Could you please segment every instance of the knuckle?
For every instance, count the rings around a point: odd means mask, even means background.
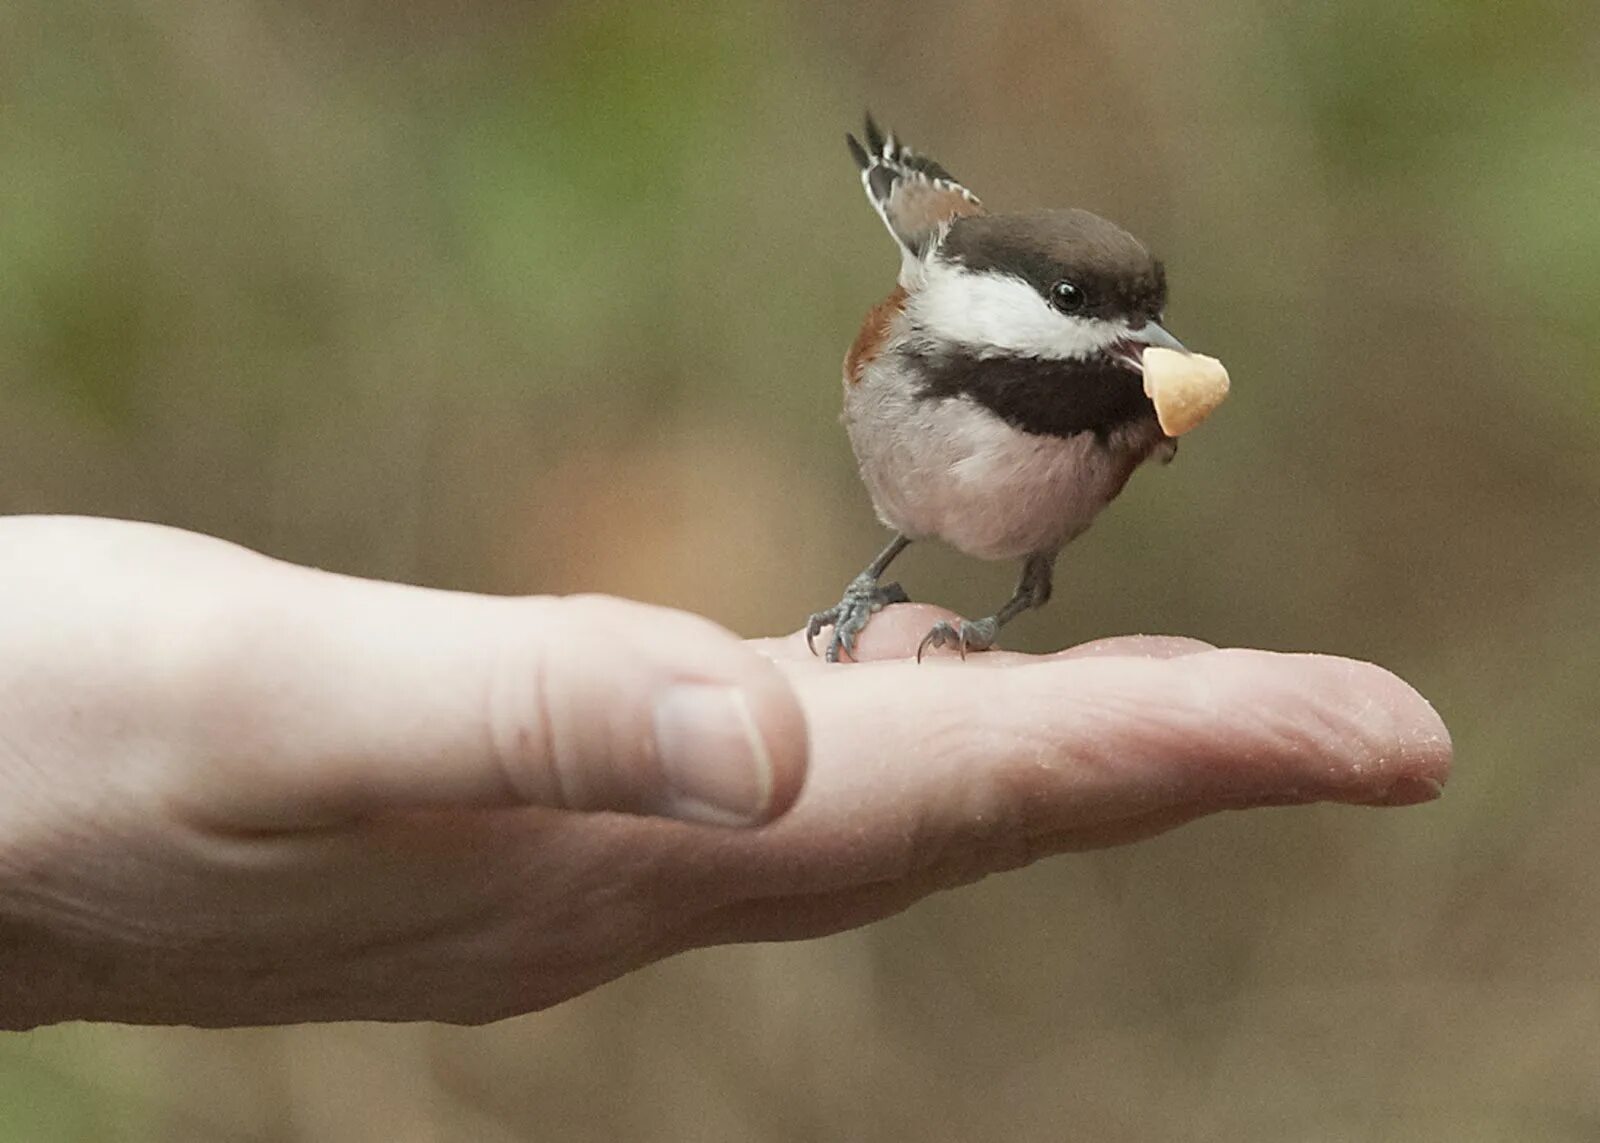
[[[501,631],[486,682],[485,713],[489,752],[508,795],[516,802],[572,808],[582,803],[582,792],[578,785],[571,727],[563,717],[566,704],[556,690],[564,685],[556,660],[582,636],[583,618],[592,597],[569,597],[545,602],[527,622],[536,627],[536,637],[526,637],[524,623],[513,624]]]
[[[484,719],[490,753],[508,795],[517,802],[571,809],[633,808],[644,799],[653,742],[643,702],[655,664],[639,649],[641,622],[659,609],[600,596],[578,596],[538,601],[518,621],[504,625],[486,682]]]

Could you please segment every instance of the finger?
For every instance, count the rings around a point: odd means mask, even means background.
[[[251,630],[222,640],[228,662],[216,665],[207,708],[213,751],[225,760],[199,776],[197,808],[250,828],[291,828],[383,809],[469,805],[614,810],[728,825],[761,823],[786,809],[799,791],[805,768],[807,732],[793,689],[773,665],[726,631],[694,616],[610,598],[502,599],[379,584],[280,565]]]
[[[885,663],[857,670],[796,670],[793,675],[812,729],[812,761],[805,792],[793,811],[758,837],[730,839],[723,861],[708,871],[707,900],[758,875],[761,898],[858,892],[865,884],[885,887],[877,915],[886,915],[909,885],[909,898],[1058,853],[1136,841],[1220,810],[1326,801],[1399,806],[1438,796],[1450,772],[1450,737],[1428,702],[1398,678],[1370,664],[1321,656],[1247,651],[1204,651],[1180,657],[1037,659],[1026,666],[984,667],[981,660]],[[782,924],[772,931],[756,925],[744,933],[751,940],[781,935]]]
[[[1057,836],[1037,836],[1010,847],[990,849],[989,860],[936,861],[886,877],[822,891],[779,892],[752,898],[748,896],[710,911],[684,932],[681,948],[739,941],[770,941],[820,937],[853,928],[901,911],[929,894],[1059,853],[1126,844],[1157,835],[1203,816],[1203,810],[1165,810],[1124,822],[1110,823],[1099,831],[1073,831]]]
[[[876,613],[858,637],[855,658],[859,664],[913,658],[920,643],[934,625],[942,621],[952,621],[959,618],[955,613],[939,606],[914,602],[889,606]]]
[[[1329,657],[1249,651],[1204,651],[1168,659],[1127,657],[1048,659],[1005,671],[946,661],[858,674],[850,681],[833,672],[801,680],[815,730],[815,796],[843,787],[843,801],[862,801],[876,759],[917,756],[915,795],[898,785],[900,792],[957,834],[977,822],[1004,822],[1028,835],[1085,831],[1170,808],[1214,809],[1328,800],[1372,804],[1408,804],[1437,795],[1449,775],[1450,736],[1432,708],[1403,681],[1373,665]],[[834,756],[849,756],[860,777],[852,781],[834,772]]]
[[[1438,795],[1450,772],[1450,736],[1428,702],[1398,678],[1369,664],[1318,656],[1246,651],[1200,651],[1171,658],[1126,656],[1037,659],[1025,667],[982,666],[988,655],[960,661],[880,663],[853,670],[790,666],[812,729],[811,767],[803,795],[792,811],[760,834],[730,835],[691,869],[671,872],[671,884],[709,907],[703,923],[683,926],[682,943],[784,939],[833,931],[895,912],[928,893],[1058,853],[1137,841],[1223,809],[1292,804],[1321,800],[1398,806]]]

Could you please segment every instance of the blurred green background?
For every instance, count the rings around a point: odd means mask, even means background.
[[[1593,1140],[1600,1134],[1600,781],[1592,764],[1600,638],[1600,9],[1589,0],[1134,3],[508,3],[504,0],[23,0],[0,4],[0,511],[108,513],[170,522],[350,573],[496,592],[604,590],[694,609],[748,634],[789,630],[837,593],[882,542],[836,420],[839,362],[864,309],[891,286],[897,262],[841,145],[864,105],[969,182],[992,208],[1081,204],[1125,223],[1168,260],[1175,332],[1231,366],[1235,396],[1169,468],[1146,471],[1060,565],[1055,605],[1018,623],[1012,643],[1040,649],[1131,630],[1357,655],[1393,666],[1433,698],[1456,734],[1458,773],[1441,803],[1400,813],[1305,808],[1217,817],[1133,848],[1056,860],[930,901],[887,923],[825,941],[687,955],[549,1012],[483,1029],[349,1026],[228,1032],[71,1027],[0,1039],[0,1141],[814,1140]],[[926,548],[903,559],[911,594],[982,614],[1009,591],[1011,571]]]

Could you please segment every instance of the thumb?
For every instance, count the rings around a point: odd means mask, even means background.
[[[386,809],[517,806],[620,811],[730,826],[760,824],[783,812],[797,796],[806,768],[807,733],[797,698],[779,670],[727,631],[694,615],[607,597],[487,597],[364,581],[274,563],[274,585],[244,635],[223,639],[222,662],[209,668],[202,722],[214,731],[184,801],[209,819],[237,828],[301,828]]]

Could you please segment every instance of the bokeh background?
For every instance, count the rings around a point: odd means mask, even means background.
[[[863,311],[892,284],[896,260],[841,145],[864,105],[964,178],[992,206],[1083,205],[1124,222],[1169,261],[1174,331],[1231,366],[1236,394],[1170,468],[1146,471],[1062,563],[1053,608],[1018,623],[1012,643],[1040,649],[1131,630],[1363,656],[1396,668],[1434,699],[1455,732],[1459,770],[1442,802],[1397,813],[1328,808],[1228,814],[1128,849],[1059,859],[934,899],[893,920],[830,940],[685,955],[549,1012],[482,1029],[351,1026],[224,1032],[74,1026],[0,1039],[0,1141],[816,1140],[1588,1140],[1600,1138],[1600,777],[1594,766],[1600,614],[1600,8],[1588,0],[980,2],[349,0],[14,0],[0,4],[0,511],[102,513],[166,521],[347,572],[493,592],[605,590],[698,610],[749,634],[787,630],[836,594],[881,543],[836,418],[839,361]],[[980,614],[1009,590],[1011,572],[926,547],[903,559],[911,593]]]

